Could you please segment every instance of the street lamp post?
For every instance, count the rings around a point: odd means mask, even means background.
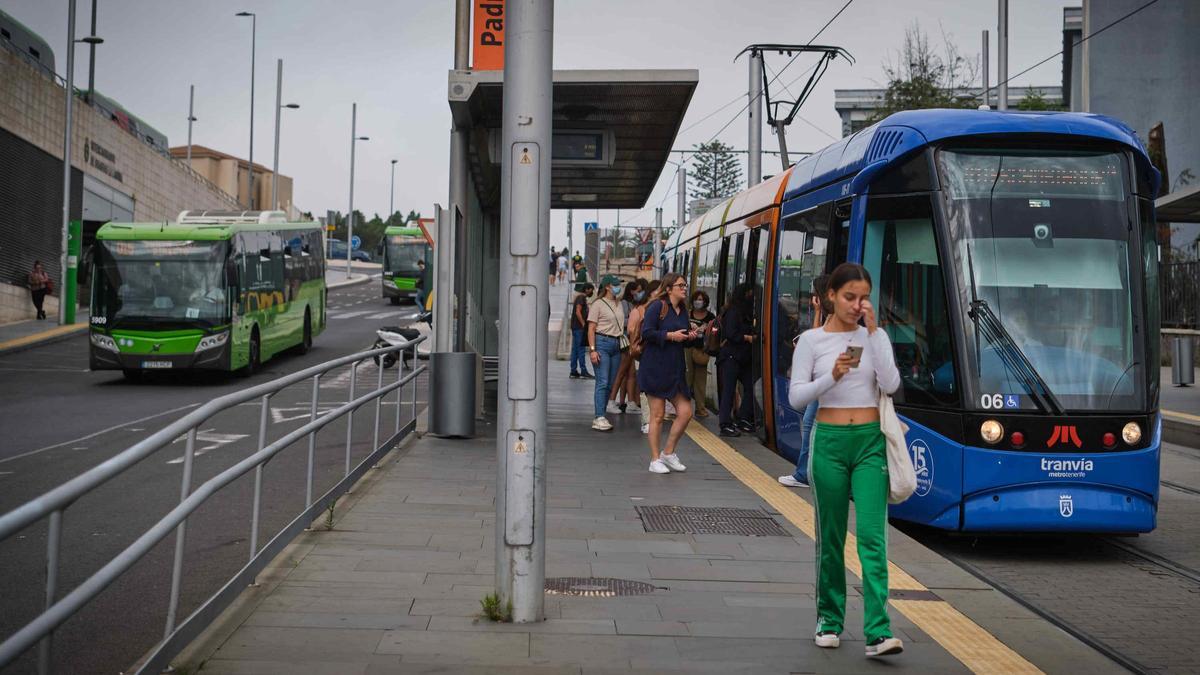
[[[58,317],[60,325],[75,323],[75,286],[77,258],[69,252],[71,235],[70,230],[71,164],[72,144],[74,88],[73,84],[74,64],[74,46],[78,41],[91,45],[99,45],[104,41],[93,34],[77,41],[75,37],[75,23],[76,5],[75,0],[69,0],[68,33],[66,74],[63,167],[63,185],[60,272],[60,284]]]
[[[254,210],[254,182],[253,177],[254,125],[255,63],[256,41],[256,13],[241,11],[234,16],[252,18],[252,43],[251,66],[250,111],[250,142],[248,162],[248,172],[247,185],[249,210]]]
[[[194,85],[190,85],[189,97],[188,130],[188,136],[186,157],[188,168],[192,169],[192,124],[198,119],[193,115],[194,95]]]
[[[282,59],[277,59],[277,89],[275,117],[275,130],[274,157],[272,178],[271,209],[279,210],[279,204],[277,195],[280,137],[280,121],[282,108],[299,109],[300,105],[293,103],[281,104],[281,87],[283,64]]]
[[[395,167],[398,161],[399,160],[393,159],[390,161],[391,165],[391,176],[389,208],[387,219],[390,220],[394,212],[394,185]]]
[[[354,183],[355,149],[357,141],[368,141],[369,137],[357,135],[356,126],[356,115],[357,103],[352,103],[352,124],[350,170],[349,207],[347,218],[346,263],[346,278],[350,279],[352,264],[352,245],[354,218]]]

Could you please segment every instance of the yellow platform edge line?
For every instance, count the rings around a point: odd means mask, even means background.
[[[1191,421],[1200,423],[1200,416],[1170,410],[1162,409],[1161,412],[1164,416],[1180,418]]]
[[[5,341],[0,343],[0,351],[4,351],[12,348],[23,346],[61,335],[84,330],[88,328],[88,324],[83,323],[61,326],[37,333]]]
[[[1042,673],[1038,668],[944,600],[889,600],[890,604],[974,673]],[[687,429],[689,437],[721,464],[737,479],[753,491],[811,539],[815,539],[815,515],[811,505],[775,479],[697,422],[692,422]],[[889,559],[889,587],[893,589],[927,591],[926,587]],[[861,565],[857,553],[857,539],[853,533],[847,533],[845,557],[846,568],[861,580]]]

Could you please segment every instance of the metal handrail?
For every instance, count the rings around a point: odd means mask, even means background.
[[[401,389],[428,369],[423,365],[404,375],[404,353],[410,350],[415,363],[418,344],[427,338],[422,336],[399,344],[345,356],[251,388],[216,398],[114,457],[62,485],[0,517],[0,542],[42,518],[50,517],[47,555],[46,610],[0,644],[0,667],[7,665],[40,641],[39,672],[49,672],[52,632],[134,565],[173,530],[177,533],[170,600],[164,637],[141,668],[142,673],[163,665],[187,642],[178,639],[185,629],[191,638],[207,625],[197,618],[212,617],[234,597],[228,591],[238,579],[255,574],[266,562],[266,558],[292,538],[288,535],[347,490],[375,460],[414,430],[417,400],[415,387],[411,399],[413,419],[401,429]],[[137,539],[60,600],[55,600],[63,511],[75,501],[144,458],[174,442],[183,432],[187,435],[180,503]],[[176,626],[187,517],[217,492],[252,470],[256,471],[252,523],[250,561],[222,590],[212,596],[184,622]],[[213,415],[258,397],[262,402],[258,451],[192,490],[190,486],[197,428]],[[263,467],[276,455],[305,437],[309,437],[306,509],[264,547],[258,548],[258,521]],[[343,479],[316,501],[312,497],[315,436],[320,429],[345,416],[348,420],[346,443],[346,471]],[[271,443],[265,443],[270,398],[287,387],[310,378],[314,383],[309,422]],[[350,398],[339,407],[317,416],[320,377],[334,368],[351,364]],[[371,401],[375,401],[375,433],[371,453],[352,471],[350,461],[354,411]],[[384,386],[382,363],[375,390],[355,398],[355,380],[359,363],[395,352],[397,360],[397,380]],[[396,432],[380,446],[378,443],[381,398],[396,391]]]

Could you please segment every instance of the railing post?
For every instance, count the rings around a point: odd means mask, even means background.
[[[61,509],[53,512],[49,517],[47,541],[47,570],[45,592],[45,609],[49,609],[53,605],[57,591],[57,583],[59,560],[59,549],[61,537],[63,513]],[[41,639],[39,646],[38,675],[48,675],[51,671],[51,665],[53,630]]]
[[[315,445],[316,429],[309,434],[307,460],[306,483],[306,495],[305,502],[306,508],[312,505],[313,501],[312,495],[313,487]],[[321,374],[313,375],[312,392],[310,410],[310,423],[316,420],[318,411],[319,385]]]
[[[379,449],[379,427],[381,411],[382,397],[380,390],[382,389],[384,365],[386,354],[378,356],[379,362],[377,363],[378,371],[375,406],[374,434],[373,438],[372,453]],[[403,353],[402,351],[398,353],[398,359],[402,359]]]
[[[353,422],[354,410],[352,409],[347,412],[347,425],[345,455],[345,464],[344,477],[349,475],[351,468],[351,449],[353,429]],[[355,398],[357,365],[361,362],[357,361],[351,365],[351,373],[349,394],[347,402],[352,402]]]
[[[164,640],[170,637],[175,627],[181,584],[183,558],[185,545],[187,520],[184,519],[177,528],[177,537],[174,555],[170,596],[165,628],[164,633]],[[181,490],[180,502],[182,503],[189,495],[192,476],[195,445],[197,431],[195,426],[188,430],[187,436]]]
[[[415,377],[412,383],[412,418],[415,422],[417,415],[417,395],[418,385]],[[417,369],[418,361],[419,357],[415,343],[412,347],[413,358],[414,362],[414,373]],[[399,395],[398,397],[398,405],[399,403]]]
[[[402,396],[402,386],[398,386],[396,392],[396,406],[395,433],[399,432],[400,428]],[[399,358],[397,366],[397,377],[396,382],[398,383],[403,379],[404,363],[403,358]]]
[[[250,544],[250,554],[249,559],[253,561],[258,549],[258,539],[263,473],[265,462],[259,464],[255,469],[253,504]],[[266,438],[269,410],[269,402],[272,394],[265,394],[262,398],[259,432],[258,452],[266,446]]]

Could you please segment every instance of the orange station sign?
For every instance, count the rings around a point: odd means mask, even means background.
[[[473,70],[504,70],[504,44],[505,0],[474,0],[473,25]]]

